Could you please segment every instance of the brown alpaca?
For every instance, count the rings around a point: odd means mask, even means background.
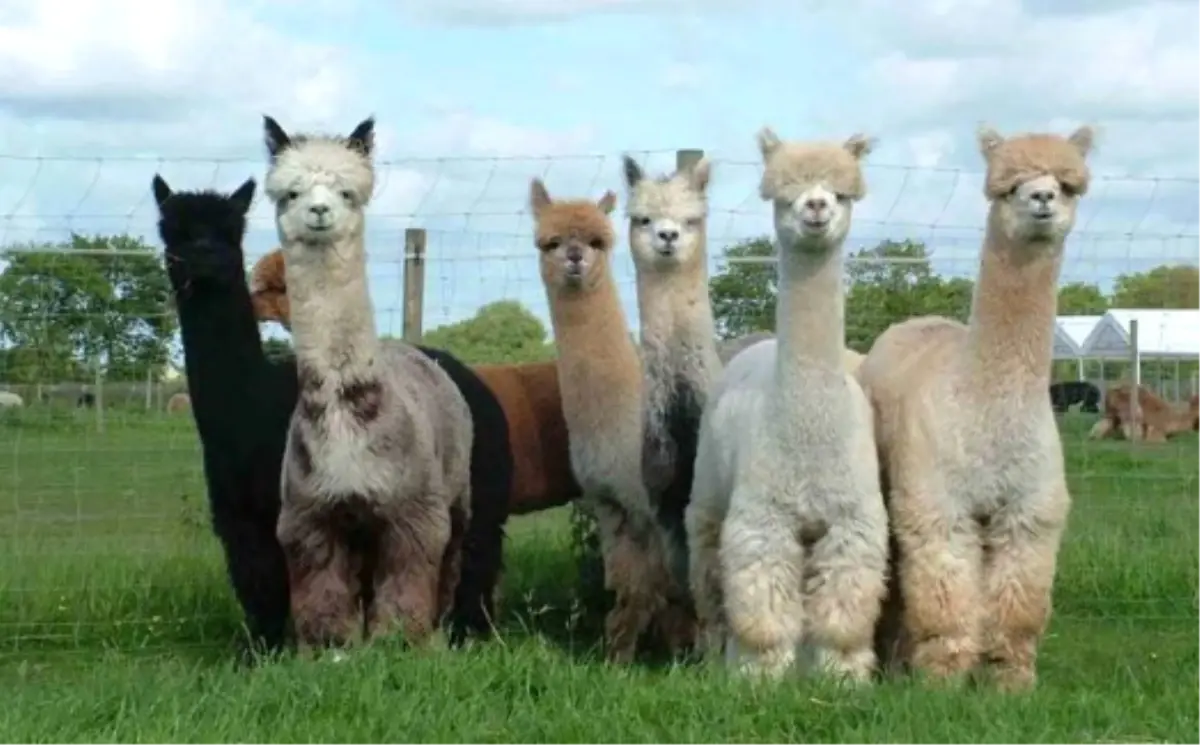
[[[957,679],[985,660],[1001,688],[1026,688],[1035,685],[1037,649],[1050,615],[1057,554],[1070,509],[1061,442],[1048,390],[1059,278],[1065,240],[1074,223],[1078,201],[1088,188],[1092,130],[1083,126],[1068,138],[1043,133],[1006,138],[986,127],[979,132],[979,145],[987,166],[985,193],[990,205],[979,275],[967,326],[945,318],[921,317],[895,324],[878,337],[857,374],[875,409],[877,444],[896,553],[896,581],[878,639],[884,659],[892,655],[931,677]]]
[[[190,398],[187,393],[181,392],[172,395],[168,400],[166,408],[169,413],[176,413],[189,411],[191,407],[190,402]]]
[[[513,449],[514,471],[509,514],[521,515],[540,511],[566,504],[581,495],[581,489],[571,470],[567,428],[563,415],[557,363],[549,361],[520,364],[481,364],[471,368],[491,390],[504,410]],[[254,266],[251,288],[256,318],[260,321],[276,321],[286,329],[290,328],[286,275],[280,252],[276,249],[262,257]]]
[[[1193,395],[1186,404],[1177,407],[1164,400],[1143,386],[1138,386],[1138,399],[1141,411],[1141,432],[1143,441],[1158,443],[1165,442],[1171,435],[1196,429],[1200,419],[1200,397]],[[1130,412],[1132,383],[1122,382],[1108,389],[1105,399],[1104,415],[1093,427],[1089,435],[1090,439],[1101,439],[1120,431],[1126,439],[1130,439],[1132,420]]]
[[[540,271],[547,294],[556,344],[564,415],[570,435],[570,465],[596,518],[604,561],[606,586],[615,593],[615,603],[606,620],[607,652],[611,660],[625,662],[633,659],[641,636],[666,607],[666,599],[680,592],[667,560],[666,541],[641,476],[642,438],[642,369],[612,275],[609,256],[616,237],[609,216],[617,201],[611,190],[596,203],[586,200],[552,200],[540,178],[532,181],[530,203],[535,222],[535,241],[540,253]]]

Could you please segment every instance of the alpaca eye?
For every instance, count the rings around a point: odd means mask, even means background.
[[[297,199],[299,196],[299,192],[295,191],[296,190],[292,190],[287,192],[286,196],[287,200],[291,201]]]
[[[694,217],[686,220],[686,227],[694,229],[700,227],[702,222],[702,218]]]
[[[589,243],[590,247],[595,250],[601,250],[604,244],[602,240],[598,238],[593,238]]]
[[[561,241],[557,238],[553,238],[548,240],[543,243],[542,248],[543,251],[552,251],[557,249],[561,245]]]
[[[1063,183],[1061,185],[1062,195],[1069,197],[1075,197],[1078,193],[1078,189],[1074,186],[1069,184]]]
[[[344,190],[341,192],[341,196],[345,201],[353,203],[354,199],[354,195],[352,191],[348,190]]]
[[[634,225],[640,227],[644,227],[649,226],[651,221],[649,217],[642,216],[638,216],[633,219]]]
[[[835,195],[838,202],[844,204],[848,203],[851,199],[850,194],[839,193]]]

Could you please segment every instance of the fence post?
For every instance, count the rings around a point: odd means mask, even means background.
[[[1132,391],[1130,399],[1130,419],[1127,439],[1140,442],[1143,433],[1142,424],[1142,414],[1140,404],[1141,372],[1140,367],[1140,354],[1138,334],[1138,323],[1137,319],[1131,319],[1129,332]]]
[[[427,234],[424,228],[406,228],[405,233],[405,256],[402,334],[405,341],[412,344],[419,343],[423,329],[423,303],[425,256]]]
[[[704,150],[700,149],[680,149],[676,151],[676,170],[681,171],[693,168],[704,156]]]
[[[97,432],[102,434],[105,430],[103,370],[100,360],[99,355],[95,356],[94,382],[95,394],[94,403]]]

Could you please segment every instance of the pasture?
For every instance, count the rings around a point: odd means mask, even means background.
[[[1039,689],[1030,695],[1006,696],[979,690],[937,691],[898,681],[850,693],[798,680],[767,688],[729,680],[717,670],[680,666],[607,667],[598,656],[599,625],[580,611],[566,513],[561,510],[511,520],[499,638],[461,651],[406,651],[381,643],[339,662],[286,659],[247,671],[229,662],[240,619],[208,521],[198,450],[191,417],[111,412],[105,434],[98,434],[89,413],[36,407],[0,413],[0,687],[7,692],[0,713],[0,739],[7,741],[687,742],[708,741],[1185,742],[1198,736],[1198,442],[1191,432],[1161,446],[1084,440],[1093,417],[1071,413],[1061,419],[1074,504],[1055,590],[1055,615],[1041,655]]]

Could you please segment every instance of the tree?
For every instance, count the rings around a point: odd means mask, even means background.
[[[934,273],[924,244],[916,241],[893,241],[887,240],[870,249],[863,249],[851,256],[846,268],[849,285],[846,297],[846,346],[865,353],[877,337],[892,324],[917,316],[939,315],[965,322],[969,314],[974,282],[963,278],[945,278]]]
[[[1096,284],[1083,282],[1073,282],[1062,285],[1058,292],[1058,301],[1057,306],[1059,315],[1103,315],[1109,308],[1108,299]]]
[[[277,338],[268,338],[262,340],[262,348],[265,356],[271,360],[278,360],[287,358],[294,355],[294,350],[289,340]]]
[[[777,268],[775,262],[761,260],[774,255],[773,243],[767,236],[743,241],[726,249],[725,254],[728,260],[726,266],[710,279],[709,291],[718,336],[724,339],[736,338],[756,331],[773,330],[775,322],[775,309],[777,293]]]
[[[547,331],[542,322],[518,301],[502,300],[481,307],[472,318],[436,328],[424,334],[422,343],[448,351],[468,364],[489,363],[517,363],[551,359],[554,355],[553,345],[547,342]]]
[[[1190,265],[1162,265],[1143,273],[1120,274],[1115,281],[1111,307],[1118,308],[1175,309],[1200,309],[1200,269]]]
[[[75,379],[83,371],[101,371],[108,380],[142,380],[149,368],[164,365],[177,322],[169,304],[170,288],[160,255],[140,239],[124,235],[108,237],[72,235],[68,243],[26,246],[6,253],[8,265],[0,276],[0,340],[13,347],[29,350],[17,367],[22,377],[33,380]]]

